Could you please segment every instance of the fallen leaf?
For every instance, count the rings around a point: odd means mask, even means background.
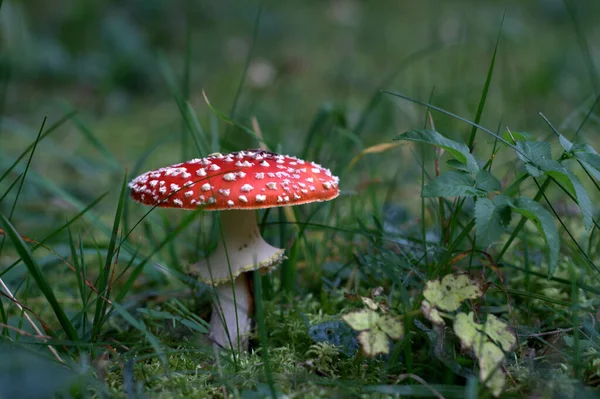
[[[365,330],[370,329],[376,326],[379,319],[378,313],[372,310],[368,309],[365,309],[357,311],[348,313],[343,315],[342,318],[351,328],[357,331],[361,331]]]
[[[462,302],[468,299],[474,299],[479,297],[483,294],[479,283],[473,280],[466,275],[456,275],[450,274],[443,277],[442,280],[431,280],[426,283],[424,295],[431,305],[439,309],[447,311],[456,311],[460,306]]]
[[[363,331],[358,335],[358,339],[361,344],[363,351],[366,355],[373,356],[380,354],[389,354],[389,340],[386,334],[381,330],[376,329],[376,330]]]

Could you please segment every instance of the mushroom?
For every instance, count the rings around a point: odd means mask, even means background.
[[[202,159],[197,159],[148,172],[137,177],[129,184],[132,199],[143,204],[170,208],[191,209],[202,207],[206,210],[221,211],[220,218],[222,237],[214,253],[206,259],[191,266],[192,274],[197,275],[200,280],[215,287],[216,295],[212,307],[210,339],[223,348],[245,348],[251,328],[251,316],[253,312],[253,296],[247,272],[260,269],[268,272],[284,259],[284,250],[271,246],[261,237],[256,220],[256,209],[296,205],[319,201],[331,200],[339,195],[338,178],[327,169],[317,164],[296,158],[262,150],[248,150],[224,154],[216,153]]]

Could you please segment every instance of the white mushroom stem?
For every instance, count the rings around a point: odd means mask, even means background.
[[[211,327],[210,338],[217,344],[223,347],[245,348],[247,343],[247,336],[250,331],[253,308],[253,294],[250,289],[249,280],[250,276],[247,272],[263,268],[267,270],[279,264],[283,258],[284,250],[272,246],[263,240],[257,225],[255,210],[230,210],[221,212],[220,216],[222,236],[214,253],[206,259],[192,266],[192,272],[198,274],[201,280],[215,287],[215,296],[213,306],[213,314],[210,321]],[[232,278],[234,283],[232,288]]]
[[[211,329],[209,335],[210,339],[218,345],[222,347],[243,348],[247,345],[248,336],[251,329],[251,316],[253,309],[253,295],[250,289],[248,273],[245,273],[235,279],[233,289],[230,282],[215,287],[215,298],[213,298],[212,313],[210,321]]]

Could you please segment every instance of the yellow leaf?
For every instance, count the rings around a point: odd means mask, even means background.
[[[376,310],[380,307],[370,298],[361,296],[362,301],[369,309],[374,310]]]
[[[493,315],[488,315],[488,320],[484,326],[475,322],[473,312],[468,314],[462,313],[457,313],[454,323],[454,331],[461,341],[463,348],[471,349],[477,358],[479,363],[480,373],[480,379],[492,392],[494,396],[499,396],[501,393],[505,384],[505,375],[501,366],[504,361],[504,353],[500,347],[488,338],[489,332],[493,332],[491,338],[496,340],[504,347],[509,349],[513,347],[516,339],[508,329],[507,325]]]
[[[390,315],[385,315],[380,317],[377,326],[383,331],[392,339],[396,340],[401,339],[404,335],[404,329],[402,321],[397,317]]]
[[[497,397],[501,394],[505,383],[505,375],[501,366],[504,360],[504,355],[501,349],[493,343],[488,341],[483,344],[481,349],[479,358],[480,376],[480,380],[491,390],[493,395]]]
[[[483,295],[480,285],[477,282],[471,279],[466,275],[456,275],[450,274],[443,277],[442,281],[436,280],[427,281],[424,293],[425,298],[435,307],[447,311],[456,311],[464,300],[469,299],[474,299]]]
[[[357,331],[361,331],[365,330],[370,329],[376,326],[379,319],[379,315],[375,311],[368,309],[362,309],[362,310],[351,312],[343,315],[342,318],[351,328]]]
[[[431,305],[427,300],[423,300],[421,306],[421,310],[426,318],[430,320],[433,323],[440,326],[444,326],[446,324],[445,323],[438,310],[431,306]]]
[[[511,351],[516,344],[516,337],[509,328],[507,324],[498,318],[491,314],[487,318],[487,319],[481,330],[487,334],[490,338],[502,347],[507,352]]]
[[[482,327],[473,320],[474,315],[471,311],[468,315],[462,312],[457,314],[453,325],[453,329],[458,338],[460,339],[463,349],[473,349],[476,354],[477,354],[480,347],[485,339],[485,336],[479,331],[477,327]]]
[[[378,329],[373,329],[375,330],[363,331],[357,337],[365,354],[370,356],[374,356],[378,354],[389,354],[389,341],[387,335],[383,331]]]

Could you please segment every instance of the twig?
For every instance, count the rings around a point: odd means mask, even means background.
[[[45,335],[32,334],[26,331],[10,325],[2,323],[0,323],[0,327],[9,329],[18,333],[21,335],[31,337],[33,338],[44,339],[44,340],[50,338],[49,336]]]
[[[558,329],[556,330],[539,333],[526,335],[524,334],[521,336],[528,337],[539,337],[548,335],[552,335],[559,334],[572,331],[576,328],[580,328],[578,327],[569,327],[571,328]]]
[[[257,135],[260,139],[259,143],[259,147],[263,150],[267,151],[269,150],[266,144],[263,140],[263,137],[261,129],[258,121],[256,117],[254,116],[253,116],[251,121],[253,129],[256,133]]]
[[[33,321],[28,314],[16,299],[12,293],[2,279],[0,277],[0,284],[8,296],[12,299],[15,304],[23,314],[25,318],[29,323],[37,334],[41,337],[45,336],[39,328]],[[53,346],[49,345],[47,346],[50,351],[59,362],[64,363],[64,361]],[[43,338],[45,342],[47,340]]]

